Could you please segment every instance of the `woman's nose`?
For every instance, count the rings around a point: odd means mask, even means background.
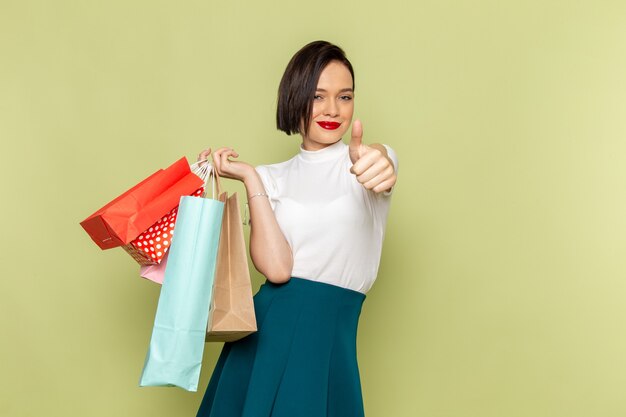
[[[337,103],[333,100],[328,100],[330,101],[327,101],[324,113],[327,116],[332,117],[336,117],[339,115]]]

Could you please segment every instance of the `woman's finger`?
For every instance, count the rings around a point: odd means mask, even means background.
[[[392,188],[395,184],[397,180],[397,176],[394,174],[392,177],[382,182],[376,186],[372,189],[374,192],[378,193],[386,191]]]
[[[234,170],[233,163],[229,158],[236,158],[240,156],[234,149],[227,147],[222,147],[215,150],[212,154],[213,164],[215,168],[218,175],[228,178],[235,178],[236,174]]]
[[[212,156],[213,158],[213,163],[215,168],[217,172],[220,176],[224,176],[226,170],[227,172],[228,170],[227,166],[230,161],[227,159],[231,151],[227,148],[223,147],[215,151]]]
[[[379,160],[384,157],[380,151],[373,148],[365,147],[366,151],[353,165],[350,170],[353,174],[358,175],[362,174]]]
[[[218,175],[221,171],[221,161],[220,157],[221,151],[219,148],[218,150],[214,152],[212,156],[213,162],[213,164],[218,173]]]
[[[208,148],[204,150],[198,155],[197,161],[203,161],[208,159],[208,157],[211,153],[211,149],[209,148]]]
[[[228,167],[229,168],[232,162],[228,159],[231,157],[236,157],[238,156],[236,152],[232,149],[228,149],[226,150],[220,154],[220,160],[221,166],[224,170],[229,171]]]
[[[389,162],[384,158],[377,161],[360,175],[356,176],[358,181],[363,184],[371,180],[384,171],[389,167]]]
[[[373,190],[377,188],[381,184],[392,178],[394,176],[394,172],[392,168],[388,167],[369,181],[363,183],[363,186],[367,189]]]

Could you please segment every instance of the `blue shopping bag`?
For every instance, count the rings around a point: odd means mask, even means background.
[[[165,277],[160,295],[151,339],[139,386],[177,386],[189,391],[197,391],[207,328],[208,317],[215,270],[224,203],[214,199],[189,196],[182,196],[165,272]]]

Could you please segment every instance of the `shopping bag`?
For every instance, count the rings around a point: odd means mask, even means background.
[[[121,247],[140,265],[152,266],[160,264],[163,258],[168,252],[171,241],[178,212],[178,205],[143,232],[138,237],[128,244]],[[190,195],[195,196],[200,196],[203,192],[205,188],[201,187]]]
[[[151,265],[144,265],[140,266],[140,277],[145,278],[158,284],[162,284],[164,280],[166,265],[167,267],[167,262],[168,254],[165,254],[160,263]]]
[[[135,261],[141,265],[155,265],[159,264],[167,253],[173,234],[178,210],[178,206],[176,206],[127,245],[121,247],[132,256]],[[206,180],[208,174],[206,161],[200,161],[190,165],[190,170],[204,181]],[[196,196],[200,196],[204,191],[204,186],[194,191],[191,195]]]
[[[179,202],[181,196],[190,194],[202,186],[203,182],[198,176],[192,173],[184,157],[165,169],[161,169],[110,202],[80,223],[96,244],[102,249],[107,249],[128,244],[140,234],[147,229],[166,213],[173,209]]]
[[[140,381],[140,386],[177,386],[190,391],[197,391],[208,319],[208,315],[215,270],[224,203],[210,198],[181,196],[175,229],[176,233],[171,244],[163,283],[160,295],[151,339]]]
[[[217,341],[224,342],[238,340],[256,331],[257,329],[248,262],[239,205],[238,197],[236,193],[227,198],[224,193],[219,200],[225,200],[225,205],[218,251],[216,271],[211,304],[209,313],[208,330],[206,341],[211,342]]]
[[[178,212],[178,205],[170,214],[162,219],[163,227],[156,223],[150,228],[154,228],[154,232],[149,229],[143,233],[134,241],[129,245],[121,246],[134,257],[136,256],[140,259],[135,259],[141,266],[139,269],[139,276],[150,280],[159,284],[163,284],[163,279],[165,276],[165,268],[167,264],[167,252],[169,248],[169,244],[167,238],[171,242],[176,224],[176,215]],[[191,171],[204,181],[206,181],[210,165],[206,164],[206,161],[199,161],[190,166]],[[163,249],[163,255],[156,253],[157,257],[153,262],[141,262],[145,260],[142,253],[140,258],[135,253],[144,251],[147,247],[151,253]],[[204,191],[204,186],[197,190],[192,195],[197,196],[201,196]],[[154,239],[151,246],[150,240],[144,243],[138,240],[144,235],[146,235],[146,239]],[[149,232],[156,233],[156,235],[147,236]],[[135,251],[129,250],[130,245]]]
[[[223,193],[219,199],[225,203],[219,243],[215,276],[209,313],[207,342],[222,342],[238,340],[257,330],[249,268],[237,193],[228,198]],[[159,284],[163,284],[168,255],[166,254],[160,264],[140,266],[140,276]]]

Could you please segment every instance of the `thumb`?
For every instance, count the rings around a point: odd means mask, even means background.
[[[359,150],[362,143],[362,139],[363,133],[362,123],[358,119],[353,122],[352,126],[351,135],[351,139],[349,145],[349,152],[353,164],[359,159]]]

